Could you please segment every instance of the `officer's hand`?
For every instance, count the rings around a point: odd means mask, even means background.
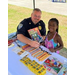
[[[30,46],[33,47],[39,48],[40,45],[39,42],[35,41],[31,41]]]

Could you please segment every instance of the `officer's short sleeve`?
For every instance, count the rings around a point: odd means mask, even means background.
[[[26,29],[24,24],[22,23],[20,23],[17,28],[17,34],[21,34],[25,35]]]

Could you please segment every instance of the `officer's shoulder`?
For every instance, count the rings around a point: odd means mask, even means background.
[[[31,18],[26,18],[22,20],[21,23],[24,23],[29,21],[30,19]]]
[[[43,22],[43,20],[40,20],[40,22]]]
[[[44,21],[42,20],[40,20],[39,23],[42,23],[40,24],[45,25]]]

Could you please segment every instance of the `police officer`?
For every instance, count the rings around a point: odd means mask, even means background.
[[[30,39],[30,36],[28,32],[28,30],[33,28],[38,27],[39,30],[43,38],[44,39],[45,39],[46,31],[45,25],[43,21],[41,20],[39,19],[41,19],[41,15],[42,13],[40,9],[36,8],[35,8],[32,13],[30,18],[25,19],[22,21],[20,23],[17,28],[17,39],[24,43],[25,43],[33,47],[39,47],[40,46],[39,42],[28,39],[29,37]]]

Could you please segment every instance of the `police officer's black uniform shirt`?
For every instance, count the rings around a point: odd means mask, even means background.
[[[28,32],[28,30],[33,28],[38,27],[39,30],[42,36],[45,36],[46,35],[46,31],[44,22],[41,20],[35,25],[32,21],[31,18],[32,17],[25,19],[22,21],[20,23],[17,28],[17,34],[22,34],[27,37],[30,38],[30,36]]]

